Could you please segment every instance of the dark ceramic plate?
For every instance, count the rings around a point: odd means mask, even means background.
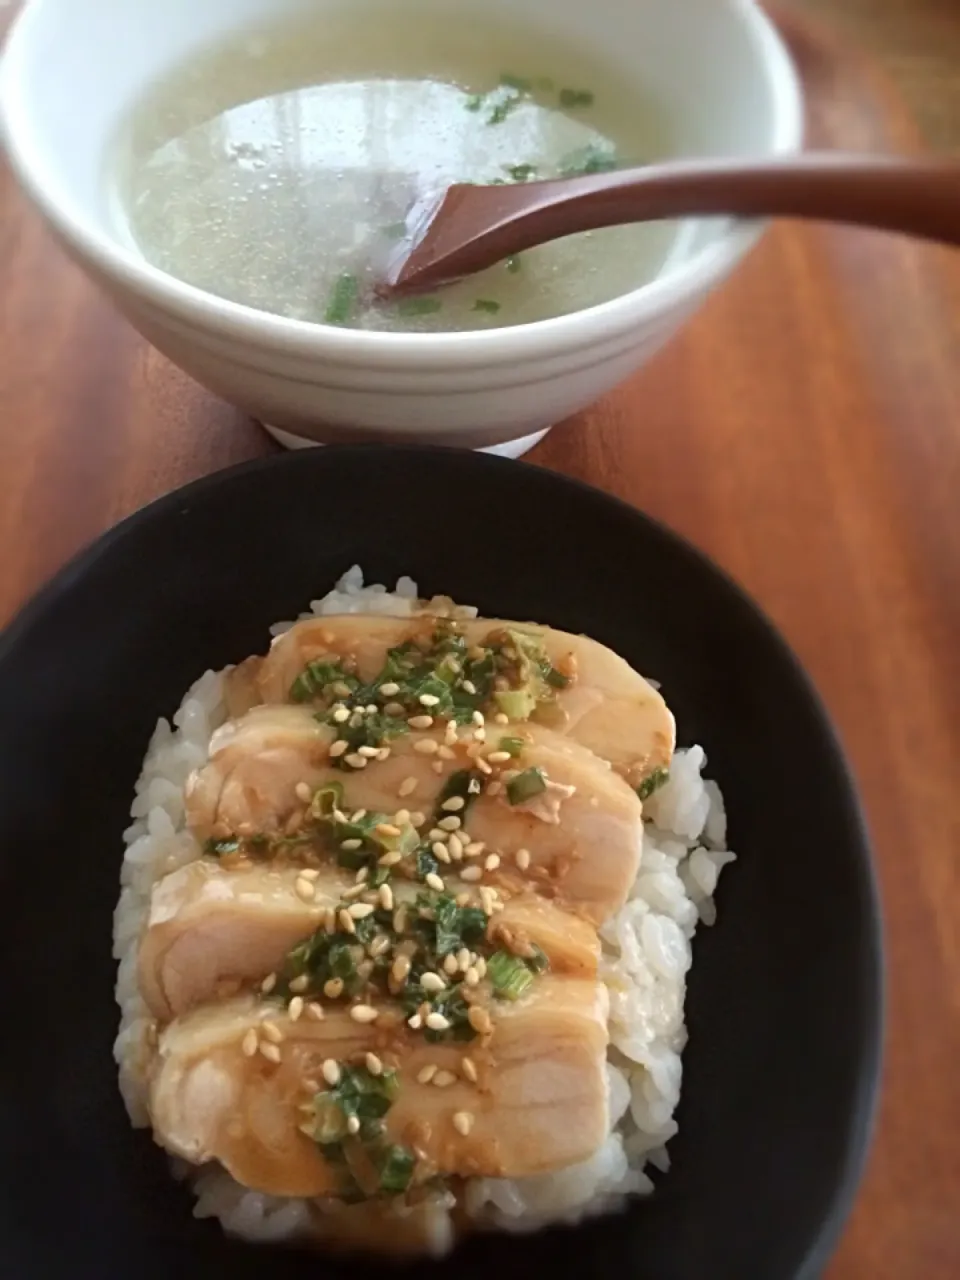
[[[878,916],[866,842],[851,781],[819,702],[790,652],[749,600],[698,553],[641,515],[595,491],[539,469],[468,453],[413,449],[327,448],[241,466],[188,487],[133,515],[65,569],[9,629],[0,643],[0,958],[3,1043],[0,1065],[0,1275],[23,1280],[191,1280],[374,1275],[374,1268],[227,1242],[216,1225],[192,1220],[188,1195],[169,1178],[162,1152],[127,1126],[110,1050],[117,1023],[110,941],[124,828],[135,780],[156,718],[171,713],[196,675],[263,649],[268,623],[294,614],[356,561],[378,582],[409,572],[426,593],[445,592],[499,616],[532,617],[601,639],[662,682],[684,742],[702,742],[726,797],[738,861],[720,883],[718,926],[698,932],[688,998],[689,1043],[672,1167],[653,1197],[610,1219],[524,1238],[481,1238],[421,1272],[441,1277],[556,1276],[569,1263],[581,1274],[668,1280],[793,1280],[818,1274],[849,1206],[866,1149],[878,1073],[881,972]]]

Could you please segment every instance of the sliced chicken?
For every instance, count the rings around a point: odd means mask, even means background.
[[[235,994],[236,985],[262,979],[280,968],[289,951],[318,928],[327,907],[339,904],[345,891],[355,887],[354,873],[332,866],[326,866],[312,883],[312,898],[307,902],[297,888],[301,869],[258,863],[235,871],[205,857],[166,876],[153,890],[149,916],[139,949],[139,988],[153,1015],[164,1022],[224,993]],[[599,945],[591,925],[528,892],[512,898],[491,922],[491,940],[523,953],[525,941],[541,948],[548,957],[552,971],[590,978],[596,974]],[[411,900],[424,888],[419,883],[397,879],[393,885],[396,901]],[[451,877],[446,885],[450,893],[477,891]]]
[[[607,760],[635,787],[652,772],[669,766],[675,742],[675,722],[661,695],[616,653],[592,639],[536,625],[488,618],[457,622],[457,628],[470,645],[483,645],[490,636],[507,631],[535,638],[554,667],[571,678],[568,687],[556,691],[557,728]],[[256,676],[250,667],[242,675],[247,684],[254,679],[265,703],[286,703],[296,680],[309,662],[349,658],[362,681],[373,681],[383,669],[388,650],[409,640],[428,645],[439,620],[429,616],[402,619],[371,615],[338,615],[302,621],[274,641]]]
[[[501,861],[483,875],[513,892],[528,884],[566,904],[594,923],[604,921],[621,907],[637,874],[642,838],[642,805],[629,785],[595,754],[576,741],[532,722],[502,730],[522,738],[524,746],[508,773],[540,769],[547,787],[529,802],[512,804],[507,773],[498,778],[503,762],[482,778],[486,790],[469,805],[463,825],[467,844],[485,844],[485,857],[475,864],[483,868],[491,851]],[[469,752],[481,750],[471,737],[446,747],[441,729],[408,733],[391,740],[389,757],[356,770],[338,769],[328,752],[336,730],[318,722],[307,708],[289,705],[256,707],[238,721],[228,722],[212,737],[209,761],[187,784],[187,819],[198,837],[283,833],[297,827],[305,812],[302,783],[312,790],[331,781],[344,785],[346,806],[392,814],[402,805],[420,809],[428,820],[451,775],[478,765]],[[482,750],[497,760],[495,739]],[[425,739],[435,750],[424,755]]]
[[[396,1097],[383,1118],[385,1142],[402,1145],[417,1156],[415,1182],[437,1175],[520,1177],[556,1170],[591,1157],[609,1128],[605,1058],[607,1041],[605,990],[600,983],[544,975],[520,1002],[493,1005],[493,1031],[482,1042],[429,1044],[384,1004],[378,1023],[360,1024],[345,1011],[329,1009],[323,1021],[301,1018],[296,1022],[246,998],[204,1007],[175,1022],[162,1034],[149,1098],[155,1136],[168,1150],[196,1164],[218,1159],[240,1183],[265,1193],[284,1196],[336,1195],[341,1188],[341,1167],[326,1160],[316,1142],[302,1131],[304,1107],[324,1085],[324,1062],[362,1063],[371,1051],[398,1073]],[[443,1087],[417,1080],[428,1065],[453,1078]],[[244,1053],[251,1036],[272,1051]],[[465,1076],[464,1055],[470,1055],[475,1082]],[[262,1028],[268,1020],[276,1029],[269,1038]]]

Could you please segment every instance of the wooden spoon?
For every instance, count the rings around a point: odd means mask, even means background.
[[[553,180],[491,186],[457,184],[415,209],[408,222],[412,232],[392,263],[382,291],[389,295],[425,290],[470,275],[533,246],[574,233],[621,224],[688,216],[789,217],[847,223],[897,232],[960,246],[960,163],[838,153],[809,153],[760,162],[738,160],[683,161]]]

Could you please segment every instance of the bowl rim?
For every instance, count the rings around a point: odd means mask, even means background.
[[[282,317],[223,299],[160,270],[85,214],[73,200],[65,200],[53,164],[37,141],[30,108],[30,91],[22,63],[45,15],[46,0],[28,0],[13,22],[0,63],[0,130],[10,162],[23,188],[70,252],[132,295],[132,301],[154,306],[198,331],[290,356],[322,356],[352,368],[480,367],[566,353],[599,344],[682,306],[723,278],[758,240],[765,226],[761,221],[732,221],[722,235],[638,288],[594,307],[518,326],[434,334],[350,329]],[[775,25],[755,0],[716,0],[748,38],[758,78],[765,82],[773,103],[768,147],[756,154],[774,157],[795,153],[803,145],[803,98],[798,72]]]
[[[885,1029],[886,972],[882,910],[868,827],[857,786],[838,731],[813,680],[775,624],[747,590],[706,552],[661,520],[579,478],[482,453],[425,445],[335,444],[320,449],[286,452],[244,461],[202,476],[145,504],[100,534],[62,566],[19,610],[0,632],[0,683],[8,661],[57,600],[119,544],[158,517],[188,509],[214,491],[252,474],[302,467],[326,468],[341,459],[375,460],[382,465],[391,455],[402,463],[428,465],[431,459],[453,453],[470,460],[465,465],[489,471],[524,466],[537,482],[556,486],[558,494],[604,501],[673,546],[676,552],[724,584],[725,589],[756,618],[768,642],[803,692],[822,733],[832,768],[841,782],[846,821],[856,853],[856,877],[863,908],[858,976],[863,992],[860,1061],[853,1104],[848,1117],[843,1160],[832,1175],[827,1208],[798,1261],[794,1280],[818,1280],[834,1249],[854,1203],[872,1145],[880,1097]]]

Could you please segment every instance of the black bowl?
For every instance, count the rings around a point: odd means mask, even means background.
[[[0,645],[0,854],[3,1053],[0,1098],[0,1274],[17,1280],[246,1277],[357,1276],[369,1267],[228,1242],[217,1225],[192,1220],[188,1194],[170,1179],[162,1152],[127,1126],[110,1050],[116,1026],[110,941],[124,826],[142,756],[158,715],[171,713],[196,675],[263,649],[268,623],[294,614],[354,562],[383,583],[409,572],[427,593],[446,592],[496,615],[534,618],[593,635],[663,682],[683,742],[701,742],[726,795],[737,862],[720,883],[717,927],[698,932],[688,998],[689,1043],[672,1169],[650,1198],[611,1218],[522,1238],[488,1237],[470,1242],[445,1263],[419,1265],[439,1276],[540,1275],[569,1261],[583,1274],[626,1274],[658,1280],[786,1280],[819,1272],[850,1204],[867,1145],[878,1074],[881,972],[878,914],[867,848],[853,788],[829,724],[798,663],[750,601],[699,554],[649,519],[597,492],[547,472],[474,454],[420,449],[328,448],[249,464],[190,485],[130,517],[65,569],[8,630]]]

